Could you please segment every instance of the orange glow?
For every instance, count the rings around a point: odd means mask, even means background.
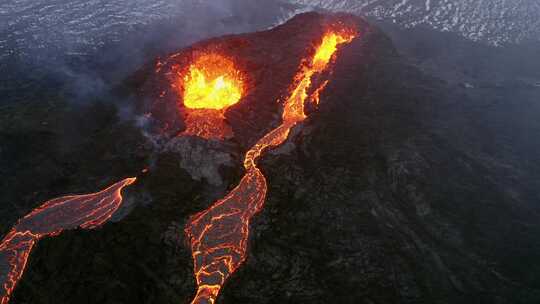
[[[203,55],[197,59],[190,67],[183,80],[183,100],[185,107],[193,109],[224,109],[238,102],[241,98],[243,94],[243,84],[240,73],[236,69],[233,62],[227,58],[217,54],[212,53]]]
[[[244,161],[245,173],[238,186],[222,199],[217,201],[209,208],[192,216],[185,227],[185,232],[191,244],[194,267],[194,273],[198,288],[192,304],[214,303],[226,279],[245,261],[246,257],[250,218],[261,210],[264,204],[267,191],[267,186],[265,177],[257,166],[257,160],[266,149],[278,146],[287,140],[290,130],[305,119],[304,106],[307,98],[313,75],[324,71],[333,57],[338,45],[352,40],[355,35],[345,35],[335,32],[331,32],[323,36],[322,42],[311,59],[304,62],[294,80],[294,85],[289,96],[284,105],[281,125],[271,131],[264,136],[246,153]]]
[[[313,68],[318,71],[320,71],[325,68],[328,63],[336,51],[339,44],[347,43],[351,41],[356,36],[351,33],[344,33],[330,32],[324,36],[322,42],[318,48],[313,59]]]
[[[311,97],[312,102],[316,105],[318,105],[320,101],[320,94],[326,87],[328,83],[328,80],[325,80],[313,93]]]
[[[351,33],[347,33],[329,32],[323,36],[322,42],[316,49],[315,55],[311,58],[311,65],[304,66],[301,72],[295,77],[298,83],[286,103],[283,114],[283,121],[293,121],[305,119],[304,107],[307,96],[307,91],[310,87],[312,83],[312,77],[314,74],[323,72],[335,53],[339,44],[347,43],[354,39],[355,35]],[[319,95],[322,89],[317,91],[313,94]]]
[[[42,238],[48,236],[55,236],[67,229],[75,229],[79,227],[83,229],[94,229],[106,223],[114,213],[121,205],[123,199],[121,193],[123,188],[134,183],[137,178],[127,178],[99,192],[83,195],[66,196],[53,199],[46,202],[21,219],[17,223],[2,240],[0,244],[0,270],[6,270],[8,273],[0,273],[0,304],[7,304],[11,294],[17,283],[21,278],[27,264],[28,258],[33,247]]]
[[[207,139],[213,139],[222,140],[233,136],[232,129],[226,124],[225,120],[224,111],[230,106],[237,103],[243,97],[244,89],[243,78],[241,72],[237,70],[232,60],[216,53],[207,53],[198,57],[186,70],[180,78],[180,85],[182,92],[183,103],[186,108],[186,118],[185,116],[186,129],[181,135],[192,135],[201,137]]]
[[[225,118],[222,110],[208,109],[193,109],[188,111],[185,119],[186,129],[181,135],[192,135],[207,139],[212,139],[221,140],[229,138],[233,136],[232,128],[225,122]]]

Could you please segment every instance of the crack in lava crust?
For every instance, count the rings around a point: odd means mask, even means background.
[[[99,192],[83,195],[73,195],[56,198],[46,202],[21,219],[2,240],[0,244],[0,304],[7,304],[13,290],[23,274],[31,251],[36,243],[42,238],[48,236],[58,236],[63,230],[79,228],[94,229],[104,224],[121,205],[123,199],[121,193],[123,188],[134,183],[137,178],[126,178]]]
[[[235,271],[246,258],[247,245],[249,230],[249,222],[252,216],[262,209],[265,200],[267,189],[266,179],[256,165],[256,161],[266,149],[281,145],[288,137],[290,130],[305,119],[304,106],[307,99],[313,76],[326,70],[337,49],[337,45],[350,42],[356,35],[355,31],[347,29],[329,31],[323,38],[313,57],[300,67],[300,71],[295,78],[295,85],[289,97],[285,102],[282,117],[282,124],[265,135],[246,153],[244,161],[245,174],[238,186],[231,191],[226,197],[216,202],[208,209],[192,216],[184,230],[191,243],[195,277],[198,288],[192,304],[214,303],[222,286],[227,278]],[[310,98],[318,100],[319,92],[327,85],[324,81]]]

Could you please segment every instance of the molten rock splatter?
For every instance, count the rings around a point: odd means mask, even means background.
[[[282,117],[282,124],[265,135],[246,153],[244,161],[245,174],[238,186],[231,191],[226,197],[216,202],[208,209],[192,216],[185,229],[185,233],[190,240],[194,264],[194,272],[198,288],[192,304],[214,303],[222,286],[227,278],[237,269],[246,258],[247,245],[249,230],[249,223],[252,216],[261,210],[265,200],[267,189],[266,179],[262,173],[257,167],[257,160],[267,148],[279,146],[287,139],[291,129],[306,118],[304,107],[312,81],[313,76],[326,70],[336,51],[339,44],[348,43],[356,36],[356,32],[348,29],[334,29],[325,34],[313,57],[306,58],[294,80],[295,84],[288,98],[285,102]],[[310,96],[309,100],[317,99],[320,92],[327,83],[323,82],[315,91],[316,96]]]
[[[242,75],[236,68],[232,60],[216,53],[208,53],[200,56],[194,61],[179,79],[183,103],[187,110],[187,116],[185,120],[187,127],[183,134],[186,135],[194,135],[208,139],[223,139],[232,137],[232,129],[225,123],[224,110],[236,103],[241,99],[244,90],[243,86]]]
[[[116,210],[121,206],[122,200],[121,192],[123,188],[134,183],[137,178],[127,178],[99,192],[85,195],[66,196],[49,200],[20,220],[3,239],[0,245],[0,304],[7,304],[10,296],[17,283],[20,279],[25,269],[29,255],[36,242],[47,236],[56,236],[64,230],[77,228],[90,229],[96,228],[107,222]]]

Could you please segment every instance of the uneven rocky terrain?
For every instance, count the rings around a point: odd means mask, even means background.
[[[417,43],[410,47],[396,39],[397,49],[390,38],[375,26],[366,26],[367,33],[341,51],[331,81],[321,97],[321,105],[295,133],[293,140],[262,158],[261,165],[270,186],[265,209],[253,220],[247,262],[227,281],[217,303],[538,303],[540,299],[540,271],[536,262],[540,257],[539,195],[540,147],[534,139],[540,134],[537,86],[508,83],[468,88],[452,68],[450,74],[434,72],[432,61],[418,61],[419,53],[439,54],[432,45]],[[85,105],[69,103],[62,90],[44,94],[30,86],[25,101],[0,107],[0,132],[3,205],[0,230],[4,233],[17,218],[45,200],[62,194],[92,192],[122,177],[133,175],[151,163],[151,171],[126,193],[129,208],[119,213],[115,221],[96,231],[72,231],[40,242],[10,303],[188,303],[195,288],[190,250],[182,232],[188,216],[205,208],[239,181],[242,145],[214,146],[231,156],[219,172],[223,185],[186,171],[186,153],[172,149],[157,151],[132,116],[126,116],[115,106],[116,94],[110,94]],[[521,74],[534,80],[535,72]]]

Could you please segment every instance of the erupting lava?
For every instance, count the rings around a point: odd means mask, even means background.
[[[229,59],[217,54],[204,54],[195,60],[195,61],[189,68],[189,72],[185,75],[183,85],[184,89],[183,100],[185,107],[193,109],[214,109],[218,110],[223,109],[238,102],[242,96],[243,86],[239,72],[235,68],[234,63]]]
[[[63,230],[76,228],[93,229],[103,225],[121,205],[122,201],[121,191],[125,187],[134,183],[137,178],[126,178],[99,192],[90,194],[66,196],[49,200],[21,219],[3,239],[0,245],[0,297],[0,304],[7,304],[10,296],[15,286],[20,279],[25,269],[29,255],[36,242],[44,237],[59,235]]]
[[[232,129],[225,123],[224,110],[230,106],[237,103],[243,95],[244,90],[244,86],[241,73],[236,68],[233,61],[221,55],[214,53],[208,53],[200,56],[191,64],[183,76],[179,78],[182,95],[183,103],[187,110],[186,123],[187,127],[183,134],[190,135],[194,135],[209,139],[211,138],[222,139],[232,136]]]
[[[285,102],[282,117],[282,124],[265,135],[246,153],[244,161],[245,174],[238,186],[231,191],[227,196],[213,204],[210,208],[191,217],[185,229],[185,233],[190,240],[194,265],[194,272],[198,288],[192,304],[213,303],[226,279],[235,271],[246,258],[246,254],[250,220],[253,215],[260,211],[264,203],[267,190],[266,178],[257,167],[256,161],[266,149],[280,145],[287,139],[291,129],[306,118],[304,107],[312,81],[312,76],[325,71],[337,49],[338,45],[352,41],[356,35],[356,31],[343,29],[344,30],[333,30],[324,35],[322,41],[312,58],[304,61],[295,79],[295,84],[288,98]],[[323,82],[309,98],[318,101],[318,95],[327,83]]]

